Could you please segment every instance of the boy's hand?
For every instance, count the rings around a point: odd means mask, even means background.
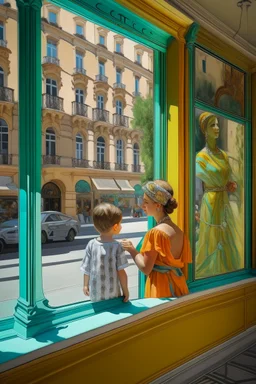
[[[89,287],[88,286],[84,286],[83,289],[84,294],[87,296],[89,296]]]
[[[128,290],[125,292],[123,292],[123,296],[124,296],[123,302],[125,303],[129,301],[129,291]]]

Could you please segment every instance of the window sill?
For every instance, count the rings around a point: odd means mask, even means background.
[[[22,339],[14,335],[13,332],[4,340],[0,342],[1,357],[0,358],[0,372],[3,372],[53,352],[58,351],[78,343],[117,329],[124,326],[140,320],[143,322],[150,316],[157,316],[164,311],[169,310],[175,311],[183,307],[187,308],[190,304],[238,289],[250,284],[256,283],[256,277],[252,277],[235,283],[201,292],[194,293],[177,299],[140,299],[124,304],[118,299],[118,305],[111,308],[106,308],[109,302],[104,302],[105,308],[101,313],[94,314],[81,319],[62,324],[54,328],[29,339]]]

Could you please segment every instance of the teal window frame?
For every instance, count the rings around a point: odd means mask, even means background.
[[[252,175],[251,164],[252,158],[250,142],[251,143],[252,126],[251,123],[251,95],[250,91],[251,85],[249,73],[218,55],[215,52],[204,46],[196,43],[191,44],[187,41],[190,46],[188,50],[190,87],[189,104],[189,180],[193,180],[193,188],[190,188],[189,203],[189,215],[190,241],[193,251],[193,264],[189,265],[189,272],[188,285],[191,293],[221,286],[252,277],[256,274],[252,269],[251,248],[251,231],[248,231],[248,223],[252,221],[251,184]],[[244,125],[245,139],[245,161],[244,165],[245,173],[245,196],[244,198],[245,204],[245,267],[241,270],[239,270],[220,275],[205,278],[195,279],[194,273],[195,259],[195,252],[194,248],[195,242],[195,225],[194,212],[195,190],[194,186],[195,180],[195,148],[194,144],[195,132],[195,108],[205,111],[211,112],[217,115]],[[234,114],[225,111],[218,107],[214,107],[195,98],[195,81],[196,75],[195,50],[196,48],[209,54],[236,69],[244,73],[245,83],[244,98],[245,112],[244,117],[240,117]],[[199,27],[195,23],[190,29]]]
[[[82,302],[56,307],[51,307],[44,295],[42,280],[41,229],[41,184],[42,126],[41,118],[42,108],[41,23],[41,0],[34,0],[33,2],[23,1],[17,1],[18,13],[18,31],[19,59],[19,88],[19,258],[20,264],[19,293],[13,317],[0,319],[0,330],[3,337],[17,335],[24,338],[28,338],[64,323],[100,312],[121,304],[120,299],[97,303],[96,307],[90,302]],[[128,10],[112,0],[106,0],[103,6],[93,0],[88,0],[81,5],[77,0],[55,0],[53,4],[106,28],[146,46],[154,51],[154,178],[166,178],[167,152],[166,58],[166,50],[172,38],[169,34]],[[124,17],[117,23],[113,15],[113,10]],[[151,217],[148,221],[149,228],[155,225]],[[127,24],[126,20],[133,20]]]

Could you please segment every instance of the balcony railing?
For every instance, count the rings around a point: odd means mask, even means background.
[[[50,56],[44,56],[43,59],[43,64],[53,64],[59,66],[60,62],[58,58]]]
[[[96,169],[101,169],[110,170],[110,162],[97,161],[93,161],[93,167]]]
[[[72,111],[73,115],[78,115],[86,117],[88,117],[88,105],[87,105],[83,103],[79,103],[74,101],[73,103],[72,101]]]
[[[86,70],[83,68],[74,68],[74,73],[77,74],[81,74],[86,75]]]
[[[0,41],[0,46],[6,48],[7,46],[7,41],[2,39]]]
[[[129,127],[129,117],[127,116],[122,115],[118,114],[113,114],[113,125],[118,126]]]
[[[126,171],[128,170],[128,165],[124,163],[115,163],[115,170]]]
[[[13,102],[14,98],[14,90],[10,88],[4,87],[0,87],[0,101],[2,101]]]
[[[43,164],[46,165],[50,164],[51,165],[60,165],[60,156],[52,155],[44,155],[43,158]]]
[[[141,96],[141,92],[137,91],[134,91],[133,94],[134,97],[140,97]]]
[[[109,122],[109,111],[102,109],[98,108],[94,108],[93,111],[93,120],[96,121],[100,121]]]
[[[12,155],[4,154],[0,153],[0,165],[12,165]]]
[[[43,108],[47,108],[56,110],[63,111],[63,98],[57,97],[59,96],[55,96],[48,94],[43,94]]]
[[[126,89],[126,85],[122,83],[117,82],[113,84],[113,88],[116,89],[124,89],[125,90]]]
[[[106,82],[107,84],[108,80],[108,77],[102,74],[98,74],[97,76],[96,74],[96,81],[102,82]]]
[[[73,34],[77,37],[82,38],[80,39],[86,40],[86,37],[84,35],[77,33]]]
[[[133,164],[132,167],[132,172],[136,172],[140,173],[141,171],[141,165],[135,164]]]
[[[142,63],[140,61],[136,60],[135,59],[135,64],[142,66]]]
[[[72,161],[72,166],[74,167],[89,168],[89,161],[84,159],[79,159],[73,158]]]

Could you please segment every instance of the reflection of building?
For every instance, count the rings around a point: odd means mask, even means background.
[[[152,94],[152,51],[121,36],[50,4],[46,3],[42,10],[42,71],[43,77],[42,116],[42,209],[58,209],[67,214],[76,215],[76,205],[86,206],[90,200],[90,207],[96,197],[106,199],[112,195],[122,195],[131,202],[135,200],[134,186],[140,184],[140,179],[144,169],[140,154],[141,131],[131,128],[133,102],[136,96]],[[16,196],[18,192],[9,189],[4,183],[3,176],[12,177],[14,183],[18,185],[17,171],[18,159],[17,56],[17,17],[15,1],[11,0],[11,7],[0,4],[0,163],[0,196]],[[92,179],[102,179],[103,186],[99,187]],[[119,186],[121,182],[128,183],[126,189]],[[87,182],[85,190],[81,187],[83,182]]]

